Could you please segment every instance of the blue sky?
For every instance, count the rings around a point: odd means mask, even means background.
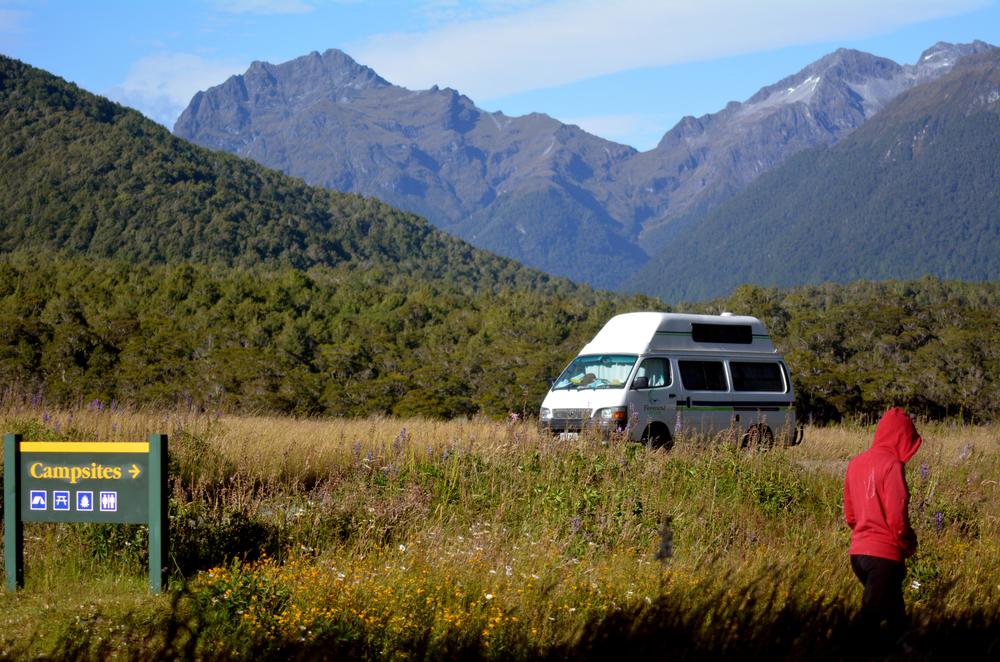
[[[446,0],[423,2],[392,0],[183,0],[161,1],[0,0],[0,53],[41,68],[135,108],[170,128],[193,94],[244,71],[253,60],[280,63],[308,53],[338,47],[391,82],[415,90],[435,85],[457,89],[485,109],[515,115],[540,111],[601,136],[647,151],[682,117],[718,111],[730,100],[744,101],[762,87],[775,82],[839,47],[855,48],[910,65],[937,40],[963,44],[978,39],[1000,46],[1000,0],[841,0],[837,3],[789,0],[626,0],[617,2],[573,0]]]

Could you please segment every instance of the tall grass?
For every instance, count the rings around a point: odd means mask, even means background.
[[[801,446],[767,452],[681,439],[669,453],[619,439],[548,437],[513,415],[508,421],[330,420],[235,416],[182,403],[171,411],[83,403],[72,409],[50,410],[37,400],[7,396],[0,406],[1,430],[36,439],[133,440],[162,431],[170,435],[172,596],[147,597],[144,588],[145,530],[140,526],[26,524],[26,589],[0,598],[0,656],[118,657],[278,657],[511,658],[600,657],[612,650],[696,658],[850,657],[882,653],[856,647],[852,622],[861,590],[848,565],[849,532],[842,521],[842,479],[847,460],[868,447],[875,427],[867,420],[808,430]],[[921,543],[905,585],[912,629],[886,650],[894,656],[935,656],[960,645],[997,655],[1000,588],[997,489],[1000,433],[993,427],[948,422],[919,425],[925,443],[908,467],[913,522]]]

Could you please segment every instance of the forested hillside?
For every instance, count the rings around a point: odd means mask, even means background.
[[[535,412],[552,378],[613,314],[641,310],[671,310],[656,300],[597,292],[493,256],[431,229],[422,219],[356,196],[331,193],[226,154],[210,152],[178,140],[137,114],[17,62],[0,59],[0,253],[0,377],[6,389],[53,403],[93,399],[136,403],[189,401],[197,406],[328,415],[417,414],[440,418]],[[801,416],[828,420],[902,404],[921,415],[995,417],[999,406],[1000,285],[948,283],[925,277],[919,281],[820,286],[782,290],[742,286],[726,299],[682,307],[687,312],[754,314],[764,320],[792,369]]]
[[[902,93],[853,134],[829,148],[822,146],[800,153],[764,175],[677,240],[643,267],[622,291],[642,291],[672,301],[683,299],[701,300],[723,295],[744,282],[787,287],[797,284],[833,281],[908,279],[930,274],[943,278],[973,281],[1000,279],[1000,219],[997,215],[1000,159],[1000,53],[995,49],[963,58],[947,75]]]
[[[144,116],[15,60],[0,56],[0,206],[3,210],[0,251],[29,248],[64,249],[89,255],[146,264],[192,262],[221,266],[307,269],[315,265],[348,265],[458,286],[464,290],[498,291],[507,287],[573,292],[577,286],[481,250],[429,226],[425,220],[372,199],[306,186],[302,181],[222,152],[213,152],[177,138]]]

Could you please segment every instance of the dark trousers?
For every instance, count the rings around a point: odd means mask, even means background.
[[[906,573],[905,563],[877,557],[864,555],[851,555],[851,568],[865,587],[862,599],[861,620],[865,627],[872,632],[878,629],[883,621],[887,621],[890,633],[899,634],[906,628],[906,618],[902,590],[902,586]]]

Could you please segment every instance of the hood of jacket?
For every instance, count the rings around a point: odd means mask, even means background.
[[[922,440],[918,434],[912,421],[908,414],[900,408],[894,408],[885,413],[878,424],[874,437],[872,448],[879,448],[889,450],[905,464],[917,452]]]

